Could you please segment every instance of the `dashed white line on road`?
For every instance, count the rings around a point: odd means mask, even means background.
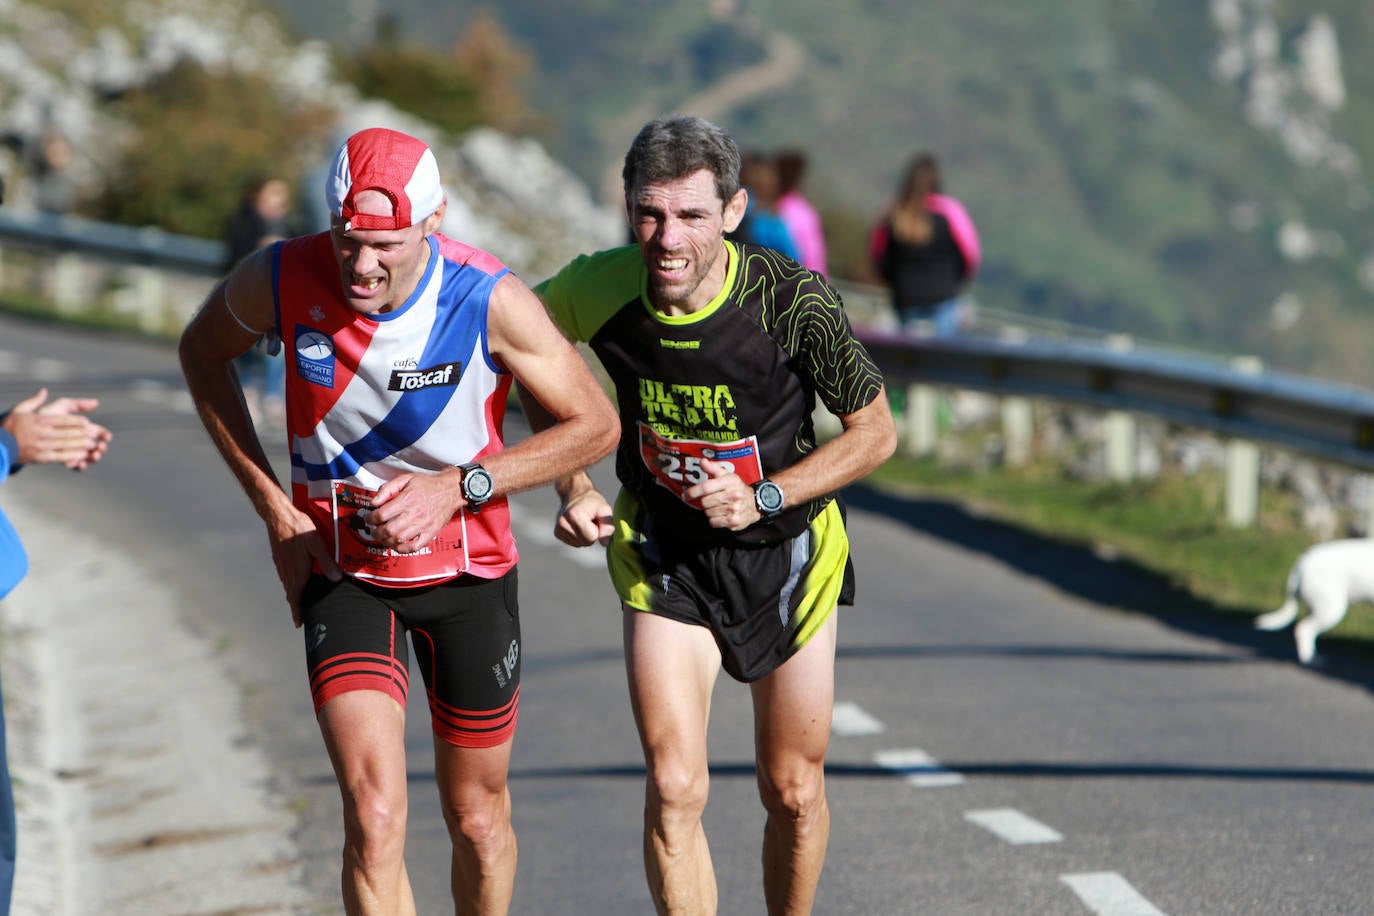
[[[1142,896],[1119,874],[1114,872],[1098,872],[1062,875],[1060,880],[1069,886],[1087,907],[1100,916],[1166,916]]]
[[[37,358],[32,361],[31,374],[34,379],[42,383],[57,382],[65,380],[69,377],[70,373],[66,363],[58,360],[47,358]]]
[[[969,811],[964,814],[965,819],[993,833],[1009,843],[1015,845],[1053,843],[1063,841],[1063,836],[1053,829],[1013,808],[998,808]]]
[[[854,702],[836,702],[833,707],[832,720],[832,734],[843,737],[850,737],[879,734],[885,730],[885,726],[882,722],[870,715]]]
[[[527,514],[511,502],[512,525],[517,531],[518,537],[540,545],[551,545],[563,548],[562,553],[570,561],[585,568],[605,569],[606,559],[604,549],[596,545],[586,548],[572,548],[560,542],[552,531],[553,517],[533,521],[534,512]]]
[[[11,373],[17,373],[20,363],[18,355],[11,351],[0,350],[0,372]]]
[[[161,404],[167,402],[170,391],[170,386],[156,380],[146,379],[134,380],[131,386],[131,394],[135,400],[146,403]]]
[[[917,748],[879,751],[875,756],[875,762],[880,766],[904,777],[907,784],[920,788],[931,788],[958,785],[964,782],[963,775],[945,768],[932,756]]]

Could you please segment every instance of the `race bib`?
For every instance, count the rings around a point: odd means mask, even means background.
[[[683,495],[686,489],[706,481],[709,477],[701,465],[702,459],[732,464],[735,473],[747,484],[753,484],[764,478],[758,450],[757,436],[723,443],[700,440],[670,439],[662,436],[641,421],[638,425],[641,457],[657,482],[694,507],[701,508],[699,502],[688,500]]]
[[[465,513],[461,510],[443,527],[435,538],[415,553],[401,553],[375,543],[369,521],[375,492],[338,481],[332,483],[331,512],[334,524],[335,560],[344,572],[355,577],[388,583],[415,585],[452,578],[466,571],[469,564],[466,533]]]

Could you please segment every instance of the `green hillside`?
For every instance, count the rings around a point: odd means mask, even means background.
[[[812,153],[811,193],[827,216],[836,274],[857,276],[864,228],[882,207],[905,161],[916,149],[933,149],[944,161],[948,191],[965,200],[984,237],[987,262],[976,291],[985,304],[1196,347],[1262,355],[1276,366],[1374,386],[1374,372],[1365,352],[1374,338],[1374,296],[1357,282],[1361,265],[1374,251],[1367,179],[1358,159],[1374,148],[1374,74],[1374,62],[1355,53],[1374,37],[1374,21],[1359,0],[1201,2],[1197,0],[932,2],[913,4],[889,0],[726,0],[673,6],[569,0],[552,12],[543,0],[508,0],[490,9],[534,62],[526,96],[548,126],[542,140],[598,189],[613,188],[617,159],[645,118],[692,108],[723,123],[748,147],[802,146]],[[1300,63],[1317,14],[1326,15],[1338,40],[1345,101],[1333,111],[1322,110],[1304,93]],[[401,35],[447,49],[479,3],[392,0]],[[1275,81],[1284,110],[1274,118],[1293,137],[1313,136],[1348,154],[1348,162],[1299,165],[1279,133],[1247,123],[1246,107],[1262,77]],[[1275,51],[1267,73],[1252,61],[1224,79],[1216,69],[1225,31],[1211,10],[1232,10],[1249,48],[1268,41]],[[292,0],[281,7],[299,30],[330,19],[317,0]],[[771,60],[758,77],[778,82],[757,95],[728,86],[730,75]],[[1313,241],[1306,261],[1282,257],[1277,241],[1284,225]],[[1276,322],[1274,306],[1285,294],[1297,309]],[[800,53],[789,70],[787,48]]]

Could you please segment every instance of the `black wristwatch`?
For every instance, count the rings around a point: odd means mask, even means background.
[[[765,518],[772,518],[781,513],[784,502],[784,494],[780,486],[770,480],[765,479],[753,484],[756,506],[760,514]]]
[[[487,502],[492,498],[494,489],[493,479],[490,473],[476,461],[457,466],[462,473],[461,484],[462,493],[468,504],[471,511],[476,512]]]

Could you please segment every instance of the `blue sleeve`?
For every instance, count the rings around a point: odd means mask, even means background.
[[[13,471],[17,470],[19,466],[13,463],[17,461],[19,452],[17,441],[11,433],[0,427],[0,482],[4,481]],[[3,415],[0,415],[0,422],[3,422]]]
[[[0,513],[0,598],[4,597],[26,574],[28,567],[27,557],[17,534],[2,511]],[[18,457],[17,443],[12,434],[0,427],[0,481],[4,480],[11,472],[11,462]]]

